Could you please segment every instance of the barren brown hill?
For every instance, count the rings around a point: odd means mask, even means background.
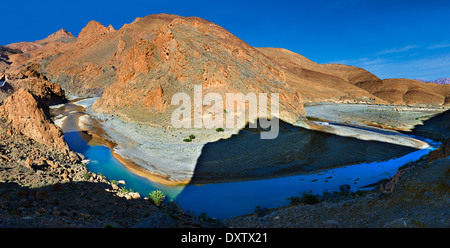
[[[76,41],[76,37],[74,36],[63,28],[63,29],[60,30],[50,35],[46,38],[41,40],[30,42],[23,41],[25,42],[23,42],[13,43],[6,46],[7,47],[20,50],[24,53],[29,53],[35,50],[40,49],[47,45],[48,44],[56,42],[61,43],[68,43]]]
[[[37,63],[41,65],[41,74],[46,76],[50,81],[60,84],[62,88],[71,94],[87,96],[102,96],[93,107],[96,111],[118,115],[122,117],[142,122],[164,124],[169,122],[171,110],[177,107],[170,104],[172,96],[176,93],[185,92],[192,95],[194,85],[203,85],[203,95],[210,92],[225,93],[280,93],[280,118],[293,123],[304,114],[303,103],[328,102],[341,102],[410,105],[443,105],[449,103],[450,85],[435,85],[407,79],[390,79],[382,80],[364,69],[340,64],[318,64],[296,53],[281,48],[253,48],[218,25],[197,17],[181,17],[176,15],[160,14],[139,18],[117,30],[110,25],[106,27],[97,21],[91,21],[81,31],[78,38],[63,29],[43,40],[35,42],[41,46],[28,52],[29,60],[19,60],[24,65]]]
[[[73,94],[87,95],[103,95],[93,107],[98,111],[116,114],[129,119],[152,123],[166,123],[171,120],[168,109],[178,107],[169,105],[174,93],[185,92],[192,95],[194,85],[202,85],[204,95],[210,92],[217,92],[225,98],[225,93],[279,93],[280,103],[280,117],[290,122],[294,122],[304,114],[303,104],[298,94],[293,91],[286,82],[284,70],[261,53],[219,26],[198,17],[182,17],[174,15],[162,14],[139,18],[116,31],[111,26],[107,27],[93,20],[81,31],[77,41],[60,45],[54,49],[47,49],[49,45],[31,52],[31,62],[41,63],[44,74],[53,82],[57,82]]]
[[[435,106],[446,105],[450,103],[450,86],[426,83],[415,80],[405,79],[386,79],[382,80],[368,71],[357,67],[339,64],[318,64],[300,55],[285,49],[275,48],[257,48],[259,50],[279,64],[286,72],[287,81],[291,87],[300,93],[305,103],[310,102],[321,102],[325,101],[336,102],[363,102],[400,105],[431,105]]]
[[[386,104],[387,102],[354,85],[357,82],[366,82],[370,83],[374,82],[381,81],[378,77],[363,69],[351,66],[336,64],[319,64],[312,61],[301,55],[282,48],[256,48],[277,63],[285,70],[287,81],[290,87],[300,94],[305,103],[322,102],[364,102]]]
[[[373,83],[359,82],[354,85],[366,90],[374,95],[386,100],[387,101],[392,104],[401,105],[433,105],[437,106],[442,105],[448,105],[450,102],[450,85],[441,85],[422,82],[415,80],[397,78],[399,79],[385,79],[379,82]]]

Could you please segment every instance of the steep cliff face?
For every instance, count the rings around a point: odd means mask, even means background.
[[[24,89],[20,89],[6,99],[0,107],[0,116],[7,125],[11,125],[15,130],[43,144],[68,151],[68,146],[64,139],[64,136],[60,128],[55,125],[50,119],[48,107],[37,100],[32,93]]]

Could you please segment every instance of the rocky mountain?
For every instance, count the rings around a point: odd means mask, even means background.
[[[46,45],[50,43],[56,43],[54,42],[64,43],[68,43],[76,41],[77,38],[70,32],[66,31],[64,28],[50,35],[46,38],[41,40],[30,42],[23,42],[13,43],[6,46],[10,48],[19,50],[23,52],[24,53],[28,53],[35,50],[42,48]]]
[[[340,64],[318,64],[299,54],[280,48],[254,48],[219,26],[201,18],[163,14],[141,17],[117,30],[110,25],[106,27],[97,21],[91,21],[81,30],[78,39],[63,29],[42,40],[34,42],[37,46],[31,48],[21,47],[29,58],[18,62],[10,68],[32,64],[40,64],[40,73],[50,81],[58,84],[69,93],[77,95],[101,96],[94,106],[95,111],[117,115],[125,119],[144,123],[166,125],[170,120],[170,114],[175,107],[170,104],[173,95],[180,92],[186,92],[192,96],[194,85],[203,85],[203,95],[213,91],[220,94],[240,92],[244,94],[251,92],[256,93],[280,93],[280,118],[291,123],[302,118],[304,114],[303,103],[328,102],[340,102],[409,105],[432,105],[441,106],[449,103],[450,95],[450,86],[424,83],[416,80],[400,79],[381,79],[364,69]],[[18,43],[7,46],[21,49]]]
[[[88,95],[102,95],[94,107],[98,111],[115,114],[126,118],[143,122],[166,123],[170,121],[169,109],[177,107],[169,104],[174,93],[186,92],[192,95],[194,85],[203,85],[203,93],[216,92],[221,94],[239,92],[244,93],[280,93],[280,116],[286,120],[292,122],[300,118],[304,111],[302,102],[298,94],[290,89],[286,83],[284,71],[271,60],[257,50],[215,24],[200,18],[161,14],[140,18],[116,31],[111,26],[106,27],[95,21],[91,21],[80,33],[77,41],[57,46],[50,42],[42,48],[30,51],[31,58],[28,62],[38,63],[42,65],[43,72],[52,82],[56,82],[73,94]]]

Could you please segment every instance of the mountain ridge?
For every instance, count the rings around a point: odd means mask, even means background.
[[[292,124],[306,115],[302,104],[321,102],[387,104],[423,106],[442,106],[450,103],[450,85],[433,85],[410,79],[382,79],[362,68],[339,64],[319,64],[301,55],[282,48],[259,48],[253,47],[221,27],[207,20],[197,17],[185,17],[169,14],[160,14],[140,17],[116,30],[111,25],[106,26],[94,20],[89,22],[76,37],[63,28],[43,40],[32,43],[38,45],[29,49],[24,48],[28,57],[22,64],[36,63],[41,65],[42,74],[47,76],[50,81],[58,83],[69,93],[82,96],[101,96],[94,106],[96,111],[118,115],[126,119],[150,124],[169,123],[170,98],[178,92],[187,92],[192,95],[194,85],[202,85],[204,93],[215,92],[221,94],[237,92],[245,93],[280,93],[280,116]]]

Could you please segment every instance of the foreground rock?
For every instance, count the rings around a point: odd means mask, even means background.
[[[8,87],[2,90],[2,94],[0,94],[0,101],[9,96],[20,89],[25,89],[31,92],[42,104],[49,105],[67,103],[67,99],[64,91],[61,86],[55,83],[48,81],[47,77],[41,73],[41,64],[30,64],[24,68],[16,69],[8,69],[5,73],[5,78],[7,77]]]
[[[40,103],[28,90],[20,89],[3,102],[5,103],[0,107],[0,115],[6,124],[10,125],[14,128],[15,132],[19,132],[35,140],[36,141],[49,146],[59,148],[68,151],[68,146],[64,139],[64,136],[61,129],[54,124],[50,119],[49,110],[47,106]]]
[[[108,180],[103,176],[89,172],[76,153],[70,152],[67,157],[61,149],[48,147],[20,134],[9,135],[14,132],[1,121],[0,126],[0,228],[31,228],[54,227],[81,228],[91,227],[95,228],[114,227],[156,227],[160,228],[169,227],[216,227],[221,225],[217,222],[213,222],[172,209],[168,204],[158,207],[148,200],[135,194],[129,194],[132,198],[118,197],[124,190]]]

